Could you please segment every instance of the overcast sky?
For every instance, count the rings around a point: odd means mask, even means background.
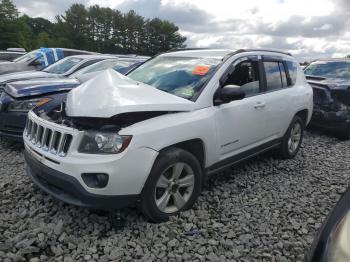
[[[157,17],[172,21],[179,27],[182,34],[187,37],[187,47],[212,47],[237,49],[244,48],[271,48],[285,50],[290,52],[301,60],[308,60],[318,57],[342,57],[350,53],[350,0],[225,0],[102,0],[13,0],[20,11],[34,17],[39,16],[54,20],[54,15],[62,13],[73,3],[79,2],[88,5],[97,4],[126,11],[133,9],[138,13],[149,18]]]

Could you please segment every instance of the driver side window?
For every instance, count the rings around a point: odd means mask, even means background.
[[[245,92],[246,96],[246,97],[255,95],[259,93],[260,93],[260,81],[258,63],[257,61],[244,61],[236,65],[234,70],[228,77],[223,86],[228,85],[236,85],[240,86],[243,91]]]

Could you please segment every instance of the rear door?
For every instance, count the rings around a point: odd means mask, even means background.
[[[266,130],[269,140],[277,139],[283,136],[291,121],[295,110],[293,110],[293,90],[291,80],[288,69],[287,64],[284,60],[272,57],[265,57],[263,59],[264,76],[265,86],[264,95],[266,119],[267,123]]]

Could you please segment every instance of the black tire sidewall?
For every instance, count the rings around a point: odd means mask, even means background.
[[[296,156],[299,150],[303,140],[304,132],[305,128],[305,124],[303,120],[298,116],[294,116],[294,117],[285,134],[282,140],[281,148],[280,152],[283,158],[292,158]],[[298,147],[297,148],[293,153],[290,153],[288,149],[288,141],[290,137],[291,131],[296,122],[300,122],[299,123],[301,127],[301,136]]]
[[[149,176],[144,186],[141,196],[141,208],[144,215],[150,220],[154,222],[160,222],[168,220],[170,216],[176,215],[182,211],[191,208],[195,202],[201,190],[202,169],[197,159],[194,155],[189,152],[179,148],[170,148],[161,152],[155,161]],[[189,200],[185,205],[185,206],[178,211],[170,214],[162,212],[159,210],[155,202],[154,195],[156,184],[162,172],[177,162],[183,162],[189,165],[193,170],[195,179],[195,183],[192,194]]]

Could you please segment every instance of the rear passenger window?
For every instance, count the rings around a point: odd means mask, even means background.
[[[290,61],[286,61],[289,73],[291,79],[291,83],[289,84],[294,85],[295,85],[297,77],[297,64],[294,62]]]
[[[285,69],[284,64],[280,62],[279,64],[281,75],[282,83],[282,85],[284,88],[289,86],[288,85],[287,77]]]
[[[267,87],[267,91],[271,91],[275,90],[280,89],[283,87],[282,83],[280,67],[280,63],[283,67],[283,64],[278,62],[264,62],[264,66],[266,75]]]

